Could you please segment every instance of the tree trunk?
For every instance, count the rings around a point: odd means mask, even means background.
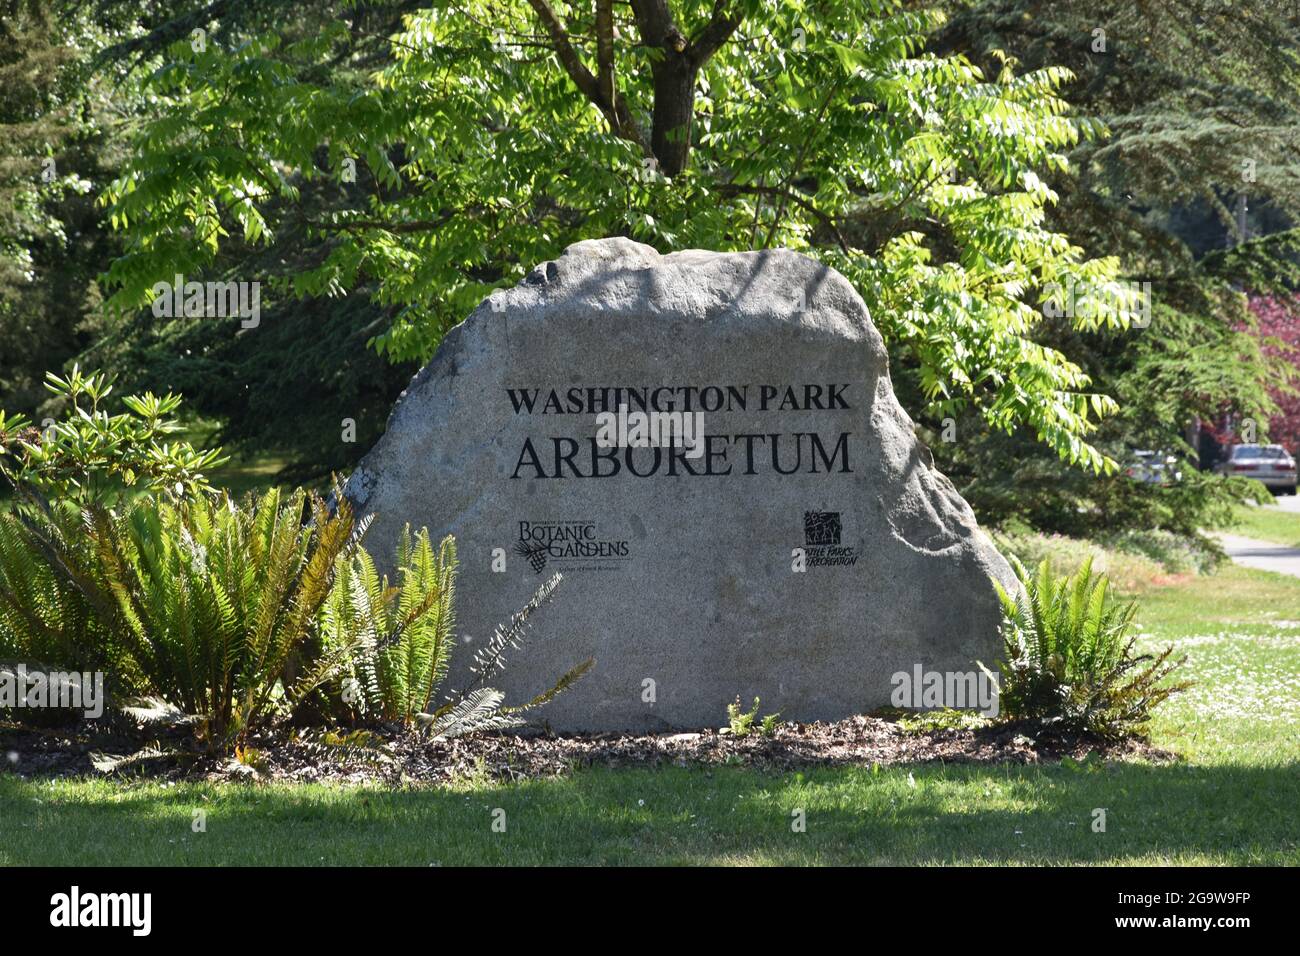
[[[698,68],[691,58],[668,49],[663,59],[653,65],[654,91],[653,123],[651,147],[658,162],[658,171],[671,179],[686,168],[690,153],[695,87]]]

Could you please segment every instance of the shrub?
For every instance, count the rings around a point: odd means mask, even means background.
[[[299,491],[286,496],[272,489],[251,507],[239,507],[227,496],[199,498],[180,504],[151,500],[137,502],[120,515],[93,504],[81,513],[91,548],[71,536],[44,539],[54,565],[87,599],[98,619],[109,655],[120,668],[139,675],[144,690],[198,720],[201,737],[222,746],[275,715],[287,712],[342,664],[341,654],[310,654],[317,616],[333,585],[336,564],[357,550],[360,536],[346,503],[331,513],[320,498]],[[56,521],[32,528],[38,540]]]
[[[67,379],[47,372],[46,388],[65,402],[66,416],[40,431],[22,416],[7,416],[0,410],[0,476],[18,492],[86,505],[117,500],[144,489],[173,499],[211,490],[203,472],[225,461],[217,450],[195,450],[188,442],[168,439],[182,428],[172,416],[180,407],[181,397],[171,394],[160,397],[151,393],[123,397],[124,412],[110,414],[105,407],[114,387],[110,378],[100,373],[83,374],[76,365]]]
[[[1159,563],[1165,571],[1177,574],[1202,574],[1212,572],[1223,556],[1221,549],[1214,543],[1199,535],[1187,536],[1159,529],[1136,530],[1132,529],[1104,537],[1100,540],[1105,546],[1114,550],[1146,557]]]
[[[1033,720],[1059,729],[1115,738],[1143,732],[1154,708],[1190,684],[1165,681],[1184,660],[1171,660],[1172,646],[1155,655],[1136,654],[1132,625],[1137,605],[1117,603],[1111,594],[1106,577],[1093,571],[1091,558],[1067,577],[1055,574],[1046,560],[1032,576],[1017,559],[1010,560],[1022,588],[1013,596],[995,582],[1003,610],[1003,635],[1005,660],[999,661],[1001,714],[1007,718]]]
[[[1196,542],[1177,536],[1166,537],[1166,532],[1124,533],[1100,540],[1073,538],[1008,526],[991,534],[994,543],[1004,555],[1014,555],[1028,567],[1037,567],[1045,559],[1057,574],[1069,574],[1091,559],[1093,569],[1106,574],[1112,585],[1126,592],[1139,591],[1167,579],[1170,574],[1187,573],[1194,567],[1210,571],[1218,553],[1216,546],[1204,540]]]
[[[436,706],[433,700],[446,674],[453,644],[455,544],[449,537],[434,551],[426,531],[403,533],[397,552],[398,582],[390,587],[360,543],[366,529],[337,490],[332,504],[301,490],[285,495],[274,489],[244,507],[210,490],[201,470],[221,462],[216,452],[197,451],[184,442],[163,442],[180,427],[170,416],[180,405],[178,396],[127,396],[124,414],[106,412],[111,380],[75,369],[66,379],[49,372],[46,387],[67,401],[68,417],[41,432],[23,417],[0,414],[0,477],[16,492],[16,507],[0,516],[0,660],[54,669],[104,672],[115,699],[144,694],[151,699],[130,711],[191,716],[210,746],[225,747],[311,699],[321,713],[419,724],[441,735],[519,724],[523,712],[552,700],[593,666],[590,659],[571,669],[549,690],[519,707],[504,707],[502,694],[485,685],[504,668],[505,655],[524,639],[530,615],[549,598],[560,577],[550,579],[474,659],[474,681]]]

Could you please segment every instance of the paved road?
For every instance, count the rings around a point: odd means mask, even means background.
[[[1215,537],[1222,543],[1227,553],[1235,563],[1254,568],[1300,577],[1300,549],[1290,548],[1280,545],[1232,534],[1216,533]]]
[[[1282,510],[1294,513],[1300,513],[1300,495],[1288,495],[1284,496],[1278,496],[1274,499],[1276,503]]]

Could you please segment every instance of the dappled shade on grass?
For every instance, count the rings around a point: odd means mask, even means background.
[[[43,783],[0,777],[0,864],[195,864],[210,865],[767,863],[798,864],[1008,863],[1297,864],[1300,852],[1291,822],[1299,767],[1291,763],[1271,767],[1114,764],[1108,766],[831,768],[776,776],[739,768],[600,770],[513,785],[409,790],[235,785],[127,786],[103,782]],[[206,832],[193,833],[190,824],[194,809],[206,810]],[[1094,808],[1106,809],[1106,833],[1092,832]],[[798,809],[806,812],[806,832],[793,832],[791,824]],[[504,810],[505,833],[491,829],[496,809]]]

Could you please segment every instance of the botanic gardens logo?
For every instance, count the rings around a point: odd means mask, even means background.
[[[570,570],[581,569],[611,568],[631,555],[627,539],[608,539],[601,535],[595,522],[585,521],[543,522],[519,521],[518,526],[518,540],[514,551],[527,559],[533,571],[540,574],[549,566],[563,562]]]

